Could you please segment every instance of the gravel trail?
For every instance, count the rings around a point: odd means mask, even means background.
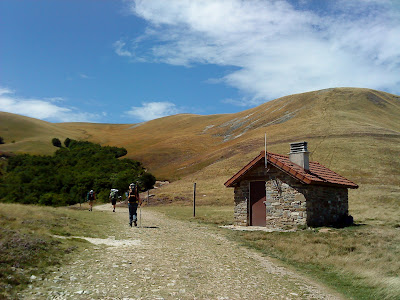
[[[80,237],[96,245],[80,253],[76,253],[73,259],[46,278],[34,278],[30,287],[18,296],[23,299],[231,299],[341,299],[336,295],[331,295],[324,288],[306,280],[298,274],[276,265],[267,258],[252,250],[228,240],[215,229],[193,222],[186,222],[170,219],[161,214],[146,209],[142,209],[142,228],[132,228],[128,227],[128,214],[126,208],[117,208],[117,213],[113,214],[115,221],[125,226],[123,232],[114,232],[115,236],[123,237],[116,239],[112,236],[106,239]],[[111,213],[108,205],[100,205],[94,213]],[[112,228],[109,235],[113,234]]]

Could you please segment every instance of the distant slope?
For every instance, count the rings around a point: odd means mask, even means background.
[[[56,137],[63,141],[66,137],[75,138],[85,138],[81,133],[74,130],[65,129],[56,124],[51,123],[36,119],[9,113],[4,112],[0,112],[0,134],[5,140],[6,144],[0,145],[0,151],[12,151],[18,153],[47,154],[53,153],[57,148],[53,147],[51,143],[52,138]]]
[[[166,117],[135,125],[124,124],[50,123],[11,114],[1,113],[0,118],[1,135],[7,140],[16,140],[15,144],[0,145],[0,151],[22,151],[38,153],[49,153],[55,149],[49,143],[52,137],[83,139],[98,143],[125,147],[128,151],[128,156],[141,161],[158,177],[175,180],[204,169],[208,165],[226,178],[239,168],[264,147],[264,133],[267,133],[269,151],[285,154],[289,151],[289,141],[308,140],[311,159],[317,160],[356,181],[359,174],[368,174],[367,179],[374,171],[386,177],[399,174],[393,167],[393,162],[398,163],[400,135],[400,97],[380,91],[355,88],[334,88],[287,96],[238,113],[204,116],[185,114]]]

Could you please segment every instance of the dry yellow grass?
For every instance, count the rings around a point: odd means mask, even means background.
[[[317,161],[360,185],[359,189],[349,191],[349,209],[356,222],[365,225],[357,227],[350,235],[339,230],[336,234],[324,235],[327,243],[317,243],[320,237],[299,234],[299,243],[279,237],[274,240],[277,248],[282,249],[284,255],[292,255],[303,261],[306,253],[312,253],[320,265],[332,265],[335,270],[344,274],[352,274],[388,298],[400,297],[399,289],[400,257],[399,246],[400,204],[400,96],[367,89],[337,88],[287,96],[235,114],[204,116],[184,114],[159,119],[140,124],[99,124],[69,123],[53,124],[4,113],[0,114],[0,136],[5,137],[6,141],[15,140],[14,144],[0,145],[0,150],[50,153],[56,149],[50,143],[52,137],[84,139],[105,145],[122,146],[128,150],[128,157],[139,160],[160,179],[171,179],[172,183],[156,191],[157,196],[192,200],[193,182],[197,182],[197,200],[200,205],[231,206],[233,215],[233,191],[222,184],[264,149],[264,132],[268,134],[268,151],[287,155],[290,141],[308,140],[312,160]],[[356,250],[347,253],[341,252],[342,245],[354,245]],[[272,245],[265,243],[266,250]]]

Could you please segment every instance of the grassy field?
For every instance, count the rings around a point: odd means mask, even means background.
[[[68,236],[107,237],[107,229],[115,225],[106,214],[89,213],[84,205],[82,210],[76,209],[10,204],[0,204],[0,299],[14,298],[18,291],[28,286],[32,275],[39,277],[43,276],[67,260],[73,259],[73,255],[93,246],[83,239],[58,239],[53,235]]]
[[[233,211],[233,191],[222,184],[264,149],[264,133],[268,135],[268,151],[286,155],[289,151],[289,143],[304,140],[308,142],[311,160],[318,162],[358,184],[361,188],[349,191],[349,211],[359,226],[326,232],[315,230],[281,234],[252,233],[232,234],[236,238],[248,245],[297,267],[326,282],[354,299],[400,299],[399,265],[400,257],[400,96],[367,89],[345,88],[336,88],[283,97],[239,113],[207,116],[183,114],[154,120],[140,124],[122,124],[50,123],[0,112],[0,130],[7,144],[0,145],[0,151],[11,151],[37,153],[52,153],[57,149],[50,144],[52,137],[82,139],[106,145],[126,147],[129,157],[140,161],[159,179],[170,179],[172,183],[151,192],[157,197],[181,204],[182,208],[159,208],[176,217],[190,219],[190,203],[193,191],[193,182],[197,183],[198,220],[219,224],[232,223]]]
[[[226,236],[246,246],[257,249],[265,254],[278,260],[312,278],[325,284],[350,299],[400,299],[400,228],[396,226],[378,226],[359,223],[354,226],[342,229],[326,228],[318,228],[303,230],[295,232],[277,232],[269,233],[258,231],[231,231],[227,229],[220,229]],[[162,212],[170,217],[193,222],[202,222],[215,225],[224,225],[232,223],[233,207],[199,206],[196,210],[196,218],[193,218],[193,208],[189,205],[183,206],[167,205],[150,208]]]

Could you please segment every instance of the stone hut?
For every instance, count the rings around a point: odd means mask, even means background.
[[[332,226],[348,223],[351,218],[348,214],[348,188],[357,189],[358,185],[316,162],[309,162],[309,153],[307,149],[307,142],[291,143],[289,156],[281,155],[263,151],[226,182],[225,187],[234,187],[234,200],[235,204],[234,215],[234,224],[244,226],[295,227],[299,225],[316,226]],[[267,155],[267,161],[264,160]]]

